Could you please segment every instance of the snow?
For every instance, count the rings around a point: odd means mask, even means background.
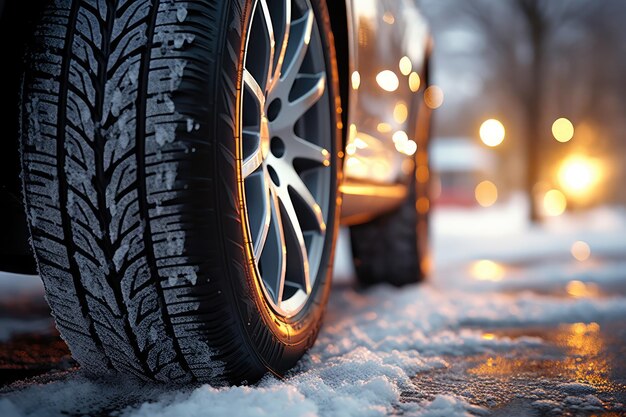
[[[181,4],[180,3],[177,7],[177,11],[176,13],[177,19],[179,22],[183,22],[186,18],[188,13],[185,5]]]
[[[255,385],[239,387],[213,387],[208,385],[170,390],[162,386],[89,380],[78,372],[46,384],[27,384],[0,397],[0,416],[58,415],[62,412],[91,413],[114,406],[123,417],[210,416],[297,416],[370,417],[397,414],[408,416],[448,416],[489,415],[488,410],[468,403],[462,396],[449,393],[418,401],[404,401],[402,394],[416,389],[413,378],[421,373],[448,369],[450,357],[542,346],[546,342],[540,337],[491,335],[487,338],[483,329],[522,326],[619,320],[626,316],[626,297],[623,292],[603,292],[590,296],[569,296],[565,288],[573,279],[602,288],[623,282],[626,274],[626,216],[620,209],[604,208],[591,212],[568,215],[539,227],[529,227],[524,220],[524,212],[516,202],[495,212],[441,209],[433,217],[434,247],[436,271],[432,280],[423,285],[399,289],[384,286],[358,292],[344,284],[353,271],[346,259],[350,253],[345,230],[338,245],[338,275],[343,276],[333,293],[324,326],[314,347],[283,379],[269,375]],[[592,385],[569,381],[557,387],[565,394],[562,400],[549,399],[541,387],[533,391],[533,409],[559,414],[564,409],[592,412],[603,410],[603,403]],[[503,266],[503,274],[494,280],[482,280],[470,266],[477,260],[488,260]],[[582,263],[570,254],[572,242],[583,240],[592,248],[592,258]],[[183,278],[195,283],[194,271],[179,271]],[[167,242],[171,250],[178,251],[178,239]]]

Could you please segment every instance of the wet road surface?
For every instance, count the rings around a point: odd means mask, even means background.
[[[526,337],[539,339],[542,343],[522,349],[502,349],[487,353],[468,356],[446,356],[447,367],[417,375],[414,379],[416,390],[403,396],[404,401],[420,401],[433,398],[437,395],[453,392],[470,403],[491,410],[491,416],[560,416],[564,415],[587,416],[603,416],[626,415],[626,327],[623,322],[601,323],[592,322],[543,327],[481,329],[485,338],[506,337],[517,339]]]

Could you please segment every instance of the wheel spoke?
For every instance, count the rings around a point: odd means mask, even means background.
[[[291,0],[284,0],[284,20],[283,22],[284,26],[283,37],[279,44],[280,48],[276,52],[278,54],[275,67],[272,72],[272,78],[268,90],[272,90],[280,79],[288,44],[290,38],[291,24]]]
[[[260,109],[263,109],[265,104],[265,95],[263,90],[257,81],[251,73],[246,69],[244,69],[243,74],[243,82],[244,84],[254,96],[258,104]]]
[[[285,69],[282,73],[281,78],[281,82],[287,85],[286,89],[288,92],[295,81],[306,55],[310,41],[314,22],[314,13],[309,9],[300,19],[292,22],[290,29],[290,35],[284,62]]]
[[[270,85],[270,80],[271,82],[273,72],[272,68],[274,65],[274,55],[276,51],[276,40],[274,36],[274,25],[272,22],[272,17],[270,14],[270,10],[267,4],[267,0],[258,0],[261,5],[261,15],[263,18],[263,22],[267,31],[267,35],[269,39],[270,43],[269,60],[269,70],[267,73],[267,81],[264,85]]]
[[[307,186],[300,177],[296,175],[289,184],[289,191],[290,197],[295,197],[300,199],[301,204],[306,210],[307,219],[299,219],[299,223],[302,226],[307,225],[314,226],[314,230],[324,236],[326,229],[326,225],[324,221],[322,210]],[[312,220],[314,224],[305,223],[304,220]]]
[[[289,139],[286,143],[287,153],[291,160],[299,158],[317,162],[324,166],[330,166],[330,153],[325,149],[293,134],[291,134]]]
[[[263,157],[261,147],[257,146],[249,156],[244,159],[242,166],[242,175],[244,179],[248,177],[252,174],[259,169],[263,162]]]
[[[259,261],[267,240],[271,222],[274,203],[270,194],[270,190],[267,184],[269,184],[269,180],[266,175],[263,181],[264,181],[264,206],[263,219],[260,225],[260,229],[257,233],[257,237],[254,243],[254,255],[257,262]]]
[[[298,261],[290,263],[298,269],[297,273],[290,274],[288,281],[294,286],[298,286],[309,295],[311,289],[308,256],[305,242],[301,226],[294,206],[288,191],[287,187],[281,187],[278,192],[278,197],[284,211],[283,219],[283,230],[285,234],[289,233],[289,239],[287,243],[291,243],[289,246],[290,250],[288,255],[293,257],[291,261]]]
[[[296,93],[296,98],[292,101],[288,103],[280,114],[275,120],[271,122],[271,127],[274,131],[283,133],[292,131],[293,127],[300,118],[319,101],[324,94],[326,87],[326,77],[325,73],[310,75],[298,75],[297,82],[294,87],[292,94]],[[284,88],[281,84],[280,89]]]
[[[305,90],[295,100],[289,103],[289,109],[288,116],[294,123],[320,100],[325,91],[326,83],[326,75],[323,73],[312,75],[300,75],[296,78],[307,86],[301,90]]]
[[[270,191],[271,221],[268,235],[261,256],[261,262],[263,278],[267,285],[267,289],[271,292],[272,299],[278,306],[282,300],[284,288],[287,264],[287,246],[285,240],[282,215],[279,200],[273,186]]]

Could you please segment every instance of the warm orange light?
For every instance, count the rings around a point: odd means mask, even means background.
[[[543,206],[545,214],[552,217],[559,216],[563,214],[567,207],[567,201],[565,195],[561,191],[554,189],[547,191],[544,196],[543,201]]]
[[[417,201],[416,204],[416,208],[418,213],[421,214],[427,214],[430,208],[430,202],[428,198],[424,197],[420,197]]]
[[[377,130],[382,133],[387,133],[391,132],[392,128],[392,127],[390,124],[386,123],[379,123],[377,126]]]
[[[404,147],[403,152],[404,153],[409,156],[410,156],[414,155],[417,150],[417,143],[414,141],[413,140],[409,140]]]
[[[412,70],[412,63],[409,57],[405,56],[400,59],[399,64],[399,68],[401,73],[406,76],[410,74]]]
[[[415,141],[409,139],[407,133],[403,131],[398,131],[394,133],[392,138],[397,151],[405,154],[410,156],[414,155],[417,150],[417,145]]]
[[[559,118],[553,123],[552,127],[552,131],[554,138],[558,141],[563,143],[569,141],[573,138],[574,134],[574,127],[570,120],[566,118]]]
[[[492,333],[484,333],[482,336],[483,339],[486,340],[491,340],[495,339],[495,335]]]
[[[357,133],[357,129],[356,124],[352,123],[354,124],[350,124],[349,130],[349,134],[348,141],[351,142],[356,138],[358,131]]]
[[[354,71],[352,74],[351,79],[352,87],[354,90],[358,90],[360,86],[361,80],[360,74],[358,71]]]
[[[575,298],[581,298],[592,297],[597,295],[599,291],[597,285],[592,283],[587,283],[577,280],[571,280],[566,286],[566,292],[571,296]]]
[[[480,128],[479,133],[481,139],[484,144],[490,147],[495,147],[501,144],[504,140],[506,132],[504,127],[502,123],[495,119],[488,119],[482,123]]]
[[[489,207],[493,205],[497,201],[498,197],[498,192],[497,188],[493,182],[485,180],[478,184],[475,189],[475,197],[477,202],[483,207]]]
[[[493,261],[487,260],[481,260],[473,263],[470,268],[470,272],[473,277],[478,280],[485,281],[491,281],[495,282],[500,281],[504,278],[505,270],[503,266]]]
[[[377,82],[382,89],[389,92],[393,92],[397,90],[399,86],[399,80],[396,74],[392,71],[388,70],[384,70],[377,74],[376,79]]]
[[[568,158],[563,162],[558,172],[558,177],[559,183],[565,192],[570,195],[577,197],[581,197],[591,192],[600,180],[601,174],[601,169],[599,164],[586,157],[577,155]]]
[[[407,133],[401,130],[394,133],[392,138],[395,145],[402,144],[406,143],[409,139]]]
[[[439,87],[434,85],[427,88],[424,93],[424,99],[425,103],[429,108],[434,109],[441,107],[444,101],[444,95],[443,90]]]
[[[420,75],[415,72],[412,72],[409,76],[409,88],[410,88],[412,92],[416,92],[419,90],[421,83]]]
[[[571,249],[571,253],[573,257],[577,260],[581,262],[588,260],[591,254],[591,250],[590,245],[583,241],[577,241],[572,245]]]
[[[407,120],[408,116],[408,109],[406,105],[403,101],[399,101],[395,106],[394,108],[393,115],[394,119],[398,124],[402,124],[403,123]]]
[[[416,176],[418,182],[421,183],[427,183],[430,177],[430,173],[428,167],[423,165],[417,167]]]

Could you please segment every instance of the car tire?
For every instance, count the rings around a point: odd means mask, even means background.
[[[316,339],[329,293],[332,258],[338,223],[338,180],[341,170],[337,144],[340,140],[338,77],[328,13],[323,0],[236,0],[230,1],[126,0],[53,0],[45,12],[31,44],[21,103],[21,144],[24,195],[34,250],[48,301],[61,334],[81,367],[91,374],[130,374],[142,379],[169,382],[250,383],[269,372],[281,374],[293,366]]]
[[[413,169],[407,185],[407,194],[401,205],[396,209],[367,222],[350,227],[351,244],[356,274],[359,284],[366,286],[387,283],[398,287],[421,282],[428,277],[431,266],[429,246],[430,190],[430,174],[427,148],[429,140],[430,111],[427,107],[414,104],[413,109],[420,109],[412,117],[414,129],[412,133],[418,144],[418,150],[413,161]],[[419,94],[415,101],[420,102],[423,96]]]

